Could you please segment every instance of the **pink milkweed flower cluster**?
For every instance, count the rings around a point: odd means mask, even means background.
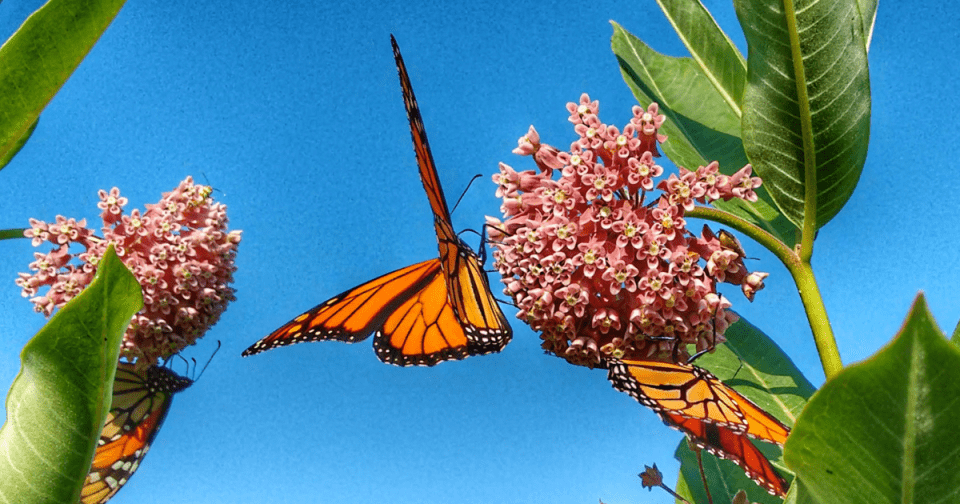
[[[31,227],[23,233],[38,247],[47,241],[55,246],[49,253],[34,253],[35,260],[29,266],[33,273],[20,273],[16,283],[35,305],[36,311],[49,315],[78,294],[93,279],[99,261],[110,243],[114,244],[117,255],[133,273],[143,288],[144,307],[134,317],[124,337],[121,356],[146,367],[192,344],[216,323],[229,302],[236,298],[232,287],[236,250],[241,238],[241,231],[227,231],[226,205],[212,202],[210,186],[195,185],[189,176],[174,191],[163,194],[159,203],[124,214],[122,209],[129,201],[115,188],[99,192],[102,225],[100,237],[85,222],[58,216],[53,224],[30,218]],[[83,246],[84,252],[70,252],[73,245]]]
[[[576,364],[594,366],[606,358],[652,359],[687,362],[689,344],[702,352],[723,341],[725,327],[736,320],[729,301],[716,293],[716,281],[741,285],[749,299],[762,287],[766,273],[749,273],[743,263],[742,249],[732,236],[721,232],[721,240],[706,226],[699,237],[687,230],[684,215],[698,203],[737,198],[754,202],[761,179],[752,177],[749,164],[730,177],[720,173],[716,161],[692,171],[683,168],[660,181],[664,169],[655,163],[657,143],[667,140],[658,131],[665,118],[654,103],[647,108],[633,107],[633,117],[622,130],[602,123],[598,117],[598,102],[583,94],[579,102],[566,105],[578,138],[565,153],[541,141],[532,125],[513,153],[533,157],[539,171],[517,171],[502,162],[493,180],[498,186],[496,196],[502,199],[503,221],[487,216],[496,267],[519,310],[518,317],[543,335],[543,348]]]

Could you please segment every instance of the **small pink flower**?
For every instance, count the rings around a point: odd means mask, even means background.
[[[600,122],[599,103],[583,93],[578,102],[566,105],[577,138],[565,153],[545,143],[532,126],[518,143],[517,154],[532,155],[539,170],[519,172],[501,162],[499,174],[494,176],[504,220],[489,218],[496,267],[509,294],[519,307],[518,317],[543,335],[543,348],[576,364],[596,366],[606,357],[686,361],[688,343],[703,351],[723,341],[723,331],[735,318],[728,301],[715,294],[719,280],[741,285],[748,297],[761,287],[765,274],[746,271],[742,251],[735,251],[724,234],[719,238],[707,228],[697,237],[686,228],[685,212],[716,199],[750,199],[759,183],[747,166],[732,177],[721,175],[716,161],[694,171],[683,169],[658,183],[664,169],[656,164],[657,144],[667,138],[658,132],[665,118],[656,104],[633,110],[633,117],[623,129]]]
[[[136,209],[124,216],[121,208],[128,203],[117,188],[99,192],[103,237],[94,236],[94,231],[86,227],[86,222],[58,216],[52,225],[31,218],[31,228],[24,233],[37,247],[46,241],[56,245],[48,254],[37,253],[31,266],[32,274],[20,273],[16,283],[35,305],[37,311],[48,315],[74,297],[92,280],[100,259],[110,243],[114,243],[119,257],[140,281],[144,295],[144,308],[135,316],[124,337],[122,356],[144,367],[176,353],[192,343],[217,321],[229,302],[234,299],[233,281],[234,261],[241,231],[227,231],[226,207],[210,199],[211,188],[205,186],[196,186],[189,176],[173,192],[165,193],[159,203],[146,206],[144,213]],[[83,246],[84,252],[70,253],[71,245]],[[36,295],[42,287],[49,287],[44,295]]]
[[[128,202],[127,198],[120,196],[119,189],[115,187],[108,192],[103,190],[98,191],[98,195],[101,201],[96,205],[105,213],[104,218],[105,221],[111,221],[121,214],[123,208]]]
[[[763,289],[764,285],[763,280],[770,274],[765,272],[753,272],[746,277],[741,287],[745,297],[752,302],[756,292]]]

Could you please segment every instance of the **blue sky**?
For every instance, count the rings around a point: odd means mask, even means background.
[[[139,472],[113,502],[126,503],[440,502],[666,503],[666,494],[642,490],[636,474],[654,461],[674,481],[673,450],[682,436],[607,382],[604,371],[577,368],[541,353],[536,335],[516,322],[514,341],[501,353],[423,369],[385,366],[375,358],[369,341],[354,345],[315,342],[241,359],[241,350],[301,312],[361,281],[437,255],[431,216],[417,173],[388,36],[395,33],[410,72],[446,193],[454,200],[475,174],[483,172],[453,216],[457,229],[480,227],[484,215],[499,212],[490,178],[499,161],[530,168],[510,151],[532,123],[546,142],[565,146],[573,138],[564,106],[585,91],[600,102],[603,121],[623,125],[636,101],[623,83],[610,48],[611,18],[667,55],[684,55],[683,48],[654,2],[479,2],[455,7],[437,2],[387,2],[371,5],[249,1],[232,3],[131,1],[46,110],[30,143],[0,175],[8,197],[0,199],[2,228],[25,227],[30,216],[51,221],[56,214],[96,219],[97,189],[118,186],[135,209],[156,201],[188,174],[217,188],[215,197],[229,206],[232,228],[243,230],[235,284],[239,297],[204,341],[184,353],[204,362],[220,339],[224,345],[200,381],[177,397],[163,430]],[[923,290],[942,329],[950,332],[960,316],[955,251],[960,249],[960,220],[956,219],[957,53],[958,39],[956,9],[916,2],[881,4],[870,57],[873,103],[871,146],[859,187],[842,213],[820,232],[813,262],[845,363],[864,359],[893,337],[918,290]],[[772,273],[754,304],[734,296],[735,309],[777,341],[816,385],[824,379],[796,291],[785,269],[755,244],[743,241],[748,255],[761,258],[750,267]],[[44,323],[12,282],[33,258],[29,241],[0,242],[0,276],[8,279],[0,307],[0,389],[7,389],[19,370],[19,350]],[[0,5],[0,33],[5,39],[41,1],[10,0]],[[730,3],[707,2],[723,27],[746,50]]]

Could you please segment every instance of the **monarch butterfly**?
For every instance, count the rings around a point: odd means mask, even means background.
[[[152,366],[142,371],[137,371],[133,364],[122,362],[118,365],[114,382],[112,403],[99,439],[92,465],[81,491],[81,504],[102,504],[112,498],[129,479],[136,470],[153,442],[168,412],[174,395],[190,386],[194,381],[181,376],[163,366]]]
[[[683,432],[697,445],[722,458],[732,460],[743,468],[748,476],[772,493],[781,496],[786,494],[786,483],[762,453],[749,441],[748,436],[771,442],[782,446],[790,432],[789,428],[748,399],[723,383],[709,372],[696,366],[650,361],[625,360],[610,363],[608,377],[616,389],[627,393],[659,414],[666,424]]]
[[[616,389],[628,393],[639,402],[662,414],[666,413],[722,426],[737,434],[743,434],[782,446],[790,432],[789,428],[751,401],[723,383],[709,372],[696,366],[650,361],[638,361],[627,360],[614,362],[609,366],[608,378]]]
[[[439,247],[439,257],[400,269],[348,290],[302,314],[246,349],[242,356],[252,355],[275,347],[310,341],[335,340],[351,343],[366,339],[371,333],[376,332],[373,345],[377,356],[382,362],[403,366],[416,365],[431,366],[443,361],[500,351],[512,337],[511,328],[493,296],[479,258],[455,233],[431,152],[416,99],[396,40],[390,35],[421,179],[433,212]]]
[[[695,445],[721,458],[733,461],[743,469],[747,475],[770,493],[782,497],[786,495],[788,484],[758,448],[743,433],[739,433],[725,426],[706,422],[674,413],[661,412],[664,422],[684,432]]]

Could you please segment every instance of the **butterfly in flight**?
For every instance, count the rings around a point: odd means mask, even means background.
[[[432,366],[442,361],[462,359],[468,356],[499,352],[511,339],[512,331],[491,290],[479,257],[455,232],[430,149],[418,105],[397,43],[391,35],[391,40],[421,179],[433,212],[440,257],[405,267],[350,289],[300,315],[246,349],[242,355],[248,356],[276,347],[311,341],[334,340],[351,343],[360,341],[375,333],[373,345],[377,356],[382,362],[402,366]]]
[[[784,496],[787,485],[763,454],[751,443],[748,436],[782,446],[789,435],[790,429],[750,400],[726,385],[708,371],[695,366],[653,361],[625,360],[610,362],[608,376],[615,388],[630,395],[659,414],[666,424],[685,433],[699,446],[722,458],[732,460],[743,468],[748,475],[771,493]]]
[[[145,370],[136,370],[133,363],[119,362],[115,376],[112,403],[99,439],[91,467],[81,491],[80,504],[102,504],[112,498],[137,470],[160,429],[172,403],[173,395],[189,387],[194,380],[180,376],[166,367],[153,365]]]

